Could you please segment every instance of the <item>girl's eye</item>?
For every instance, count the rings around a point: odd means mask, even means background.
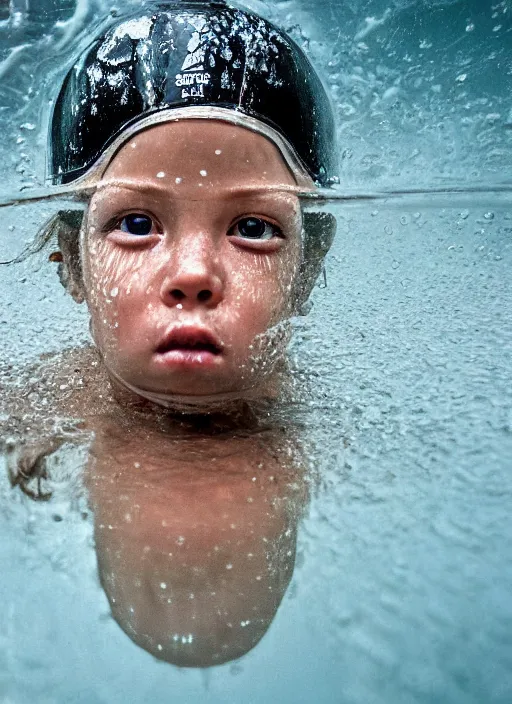
[[[235,225],[232,231],[233,235],[246,239],[257,240],[269,240],[281,234],[278,227],[260,218],[253,217],[249,217],[241,220]]]
[[[120,223],[120,227],[121,231],[128,233],[132,235],[143,236],[149,235],[153,229],[153,220],[148,216],[136,213],[125,216]]]

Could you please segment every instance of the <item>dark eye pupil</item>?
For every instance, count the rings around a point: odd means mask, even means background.
[[[148,235],[152,229],[152,219],[143,215],[132,214],[134,215],[129,215],[124,218],[122,224],[121,229],[131,234],[138,235]]]
[[[245,237],[250,238],[259,238],[265,233],[266,225],[264,221],[260,219],[256,218],[247,218],[240,221],[238,225],[240,233]]]

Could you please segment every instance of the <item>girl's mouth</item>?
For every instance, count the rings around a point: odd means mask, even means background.
[[[159,363],[169,366],[210,366],[216,363],[223,354],[223,349],[221,344],[209,330],[195,326],[180,326],[172,329],[165,335],[155,350]]]

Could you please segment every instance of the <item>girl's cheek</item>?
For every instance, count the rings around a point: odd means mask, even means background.
[[[144,277],[144,265],[147,260],[147,253],[142,251],[128,251],[115,246],[105,240],[100,242],[93,242],[89,248],[85,260],[84,272],[89,301],[98,307],[112,306],[113,302],[122,294],[129,293]]]

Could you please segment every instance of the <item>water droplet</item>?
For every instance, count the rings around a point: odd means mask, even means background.
[[[467,77],[467,74],[465,73],[463,74],[461,74],[456,77],[456,81],[461,83],[465,81]]]
[[[218,155],[222,154],[222,150],[218,149],[216,151],[215,149],[215,154]]]
[[[115,298],[118,294],[119,290],[118,287],[114,287],[110,292],[110,297]]]
[[[160,178],[160,179],[165,177],[165,172],[161,171],[156,174],[157,179],[158,178]]]
[[[389,235],[393,234],[393,229],[390,225],[386,225],[384,228],[384,232]]]
[[[207,172],[206,170],[202,170],[201,169],[200,174],[202,177],[206,177],[207,176]]]
[[[484,214],[484,218],[488,220],[493,220],[494,218],[495,217],[493,212],[489,211]]]
[[[181,184],[183,179],[180,177],[176,177],[175,181],[177,185],[178,184]]]

